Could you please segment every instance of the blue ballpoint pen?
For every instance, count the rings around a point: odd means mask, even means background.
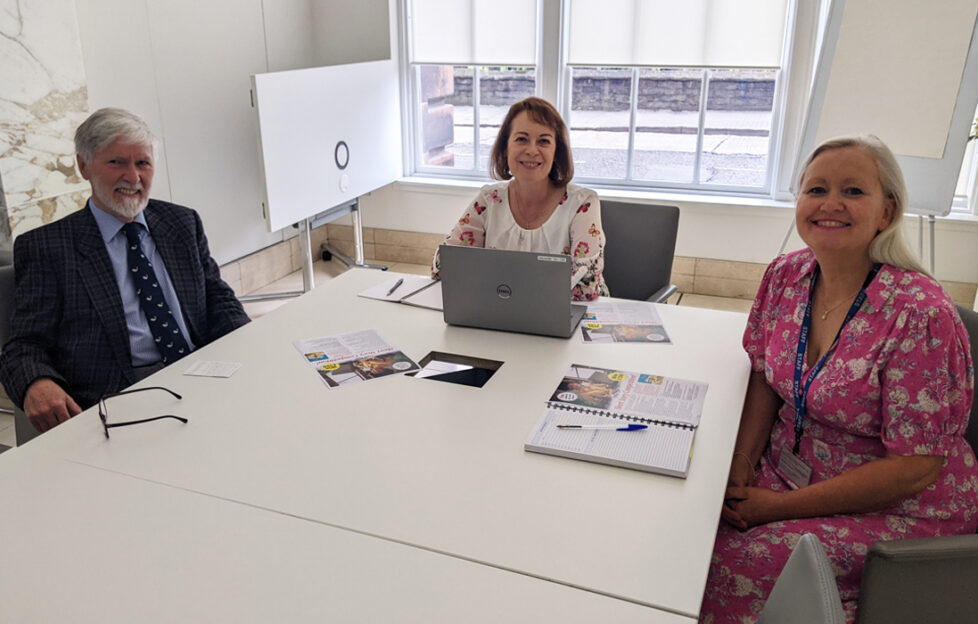
[[[610,425],[557,425],[558,429],[596,430],[632,431],[635,431],[647,429],[647,425],[639,424],[629,424],[625,426],[612,424]]]
[[[403,278],[399,278],[394,284],[389,291],[388,291],[386,296],[389,296],[394,292],[402,285],[404,281]]]

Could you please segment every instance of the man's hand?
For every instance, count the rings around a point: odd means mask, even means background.
[[[35,381],[29,386],[24,399],[24,411],[32,425],[40,432],[44,432],[80,413],[81,409],[72,398],[59,385],[49,378],[42,378]]]

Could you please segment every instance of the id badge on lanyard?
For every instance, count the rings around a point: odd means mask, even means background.
[[[811,312],[815,288],[820,271],[817,265],[814,270],[809,296],[800,332],[795,364],[793,384],[793,393],[795,412],[795,437],[793,449],[782,447],[777,469],[789,480],[789,484],[795,489],[806,486],[810,483],[812,468],[799,456],[804,427],[804,420],[808,391],[813,381],[820,371],[839,340],[844,328],[859,310],[867,297],[866,288],[876,276],[881,265],[875,264],[852,304],[830,347],[812,368],[802,383],[802,374],[807,354],[807,348],[811,324]]]

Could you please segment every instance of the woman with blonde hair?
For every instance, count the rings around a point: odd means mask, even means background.
[[[831,140],[819,146],[805,163],[796,200],[796,228],[808,248],[776,258],[767,269],[750,314],[743,341],[752,366],[700,621],[745,623],[756,618],[800,535],[813,532],[820,539],[832,563],[848,618],[853,619],[864,559],[870,545],[877,540],[974,533],[978,524],[978,468],[973,450],[964,438],[972,401],[974,377],[967,332],[941,285],[924,272],[902,238],[901,221],[907,200],[903,177],[892,153],[877,137],[863,136]]]

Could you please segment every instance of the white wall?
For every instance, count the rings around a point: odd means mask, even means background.
[[[215,257],[223,264],[292,235],[287,231],[269,234],[258,209],[262,196],[258,165],[257,137],[248,92],[249,74],[301,67],[303,54],[334,55],[316,62],[333,63],[375,59],[382,46],[377,43],[377,23],[368,16],[384,14],[367,6],[387,1],[394,34],[397,0],[372,0],[362,6],[342,0],[205,0],[76,0],[92,109],[106,105],[124,106],[140,113],[161,133],[164,143],[154,196],[193,206],[202,213]],[[688,196],[655,196],[656,201],[679,204],[682,212],[677,250],[678,255],[767,263],[777,251],[792,218],[790,207],[769,201],[715,200],[691,201]],[[446,232],[475,193],[477,185],[396,183],[362,199],[364,222],[366,226],[424,232]],[[978,282],[978,221],[939,220],[937,231],[937,276],[946,280]],[[323,26],[315,32],[324,42],[313,43],[298,23],[311,18]],[[398,55],[395,34],[389,43],[392,56]],[[262,8],[276,10],[263,21]],[[910,228],[911,241],[916,242],[916,229]],[[280,38],[291,31],[295,40]]]
[[[162,139],[153,196],[192,207],[201,213],[215,259],[221,264],[281,240],[281,234],[267,233],[261,213],[257,137],[250,100],[250,74],[266,71],[261,0],[144,0],[76,0],[83,52],[89,84],[89,100],[92,110],[105,106],[119,106],[143,115]]]
[[[366,0],[352,7],[342,0],[292,0],[288,2],[253,0],[75,0],[92,111],[105,105],[127,108],[143,116],[162,139],[152,196],[193,207],[201,213],[214,257],[222,264],[278,242],[294,233],[289,229],[269,234],[262,214],[263,186],[261,182],[256,120],[251,104],[250,75],[300,67],[375,59],[383,51],[396,49],[396,39],[391,42],[388,16],[396,13],[387,0]],[[316,41],[314,37],[346,44],[329,46]],[[263,8],[269,17],[267,33]]]

